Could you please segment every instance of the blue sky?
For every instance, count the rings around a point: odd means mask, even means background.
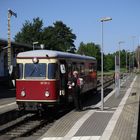
[[[13,17],[11,19],[11,38],[13,39],[15,35],[19,32],[26,20],[31,20],[36,17],[40,17],[43,21],[45,27],[52,25],[56,21],[60,20],[69,27],[71,28],[73,33],[76,34],[77,38],[75,42],[77,48],[82,40],[84,43],[93,42],[97,44],[101,44],[101,25],[100,18],[108,16],[112,17],[112,21],[106,22],[104,24],[104,53],[111,53],[116,51],[119,45],[118,44],[119,41],[123,41],[126,43],[121,44],[121,49],[133,50],[133,45],[132,36],[136,36],[134,40],[135,49],[138,44],[140,36],[140,0],[0,0],[0,38],[7,39],[7,11],[10,7],[13,11],[17,13],[17,18]]]

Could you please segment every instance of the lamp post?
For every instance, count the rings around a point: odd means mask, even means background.
[[[121,43],[125,43],[123,41],[119,41],[118,44],[119,44],[118,53],[116,53],[115,62],[115,97],[117,98],[120,94],[120,51]]]
[[[139,73],[140,65],[140,53],[139,55],[140,51],[140,36],[138,39],[138,71]]]
[[[138,46],[138,71],[139,73],[140,65],[140,55],[139,52],[140,54],[139,48],[140,50],[139,44]]]
[[[134,40],[136,37],[137,36],[132,36],[132,48],[133,46],[132,54],[132,69],[134,73],[134,54],[135,56],[134,51]]]
[[[8,47],[7,51],[8,59],[8,67],[9,73],[11,76],[13,68],[11,61],[11,40],[10,33],[11,35],[10,28],[10,19],[12,15],[16,17],[17,17],[17,14],[12,11],[13,10],[8,9]]]
[[[119,41],[119,73],[121,73],[120,69],[121,67],[121,62],[120,64],[121,60],[120,62],[121,58],[120,55],[121,48],[121,44],[126,42],[122,41]],[[120,76],[119,78],[119,89],[120,87]]]
[[[130,68],[131,58],[131,54],[129,50],[129,74],[130,72]]]
[[[121,44],[126,42],[122,41],[119,41],[119,66],[120,64],[120,56]]]
[[[129,50],[126,50],[126,74],[128,71],[128,65],[127,67],[128,63],[128,54]]]
[[[39,43],[40,42],[35,41],[37,42],[33,42],[33,51],[35,49],[35,45]]]
[[[100,19],[101,25],[102,39],[101,53],[101,110],[104,110],[104,97],[103,84],[103,24],[104,22],[112,20],[112,18],[110,17],[105,17]]]

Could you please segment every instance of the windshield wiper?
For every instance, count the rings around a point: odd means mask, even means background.
[[[30,74],[29,73],[29,77],[30,75],[31,77],[34,72],[35,70],[37,73],[37,68],[34,64],[34,67]]]

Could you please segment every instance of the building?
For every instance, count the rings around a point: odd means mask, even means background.
[[[7,81],[8,79],[8,57],[7,52],[8,44],[7,40],[1,39],[0,40],[0,81]],[[28,51],[26,50],[31,50],[34,48],[30,45],[24,44],[13,42],[11,42],[11,62],[14,67],[16,66],[16,56],[19,52]]]

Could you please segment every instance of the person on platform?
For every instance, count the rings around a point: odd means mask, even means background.
[[[81,93],[81,88],[79,82],[78,71],[73,71],[73,75],[71,80],[72,92],[73,97],[75,106],[77,108],[75,109],[79,111],[83,109],[82,108]]]

